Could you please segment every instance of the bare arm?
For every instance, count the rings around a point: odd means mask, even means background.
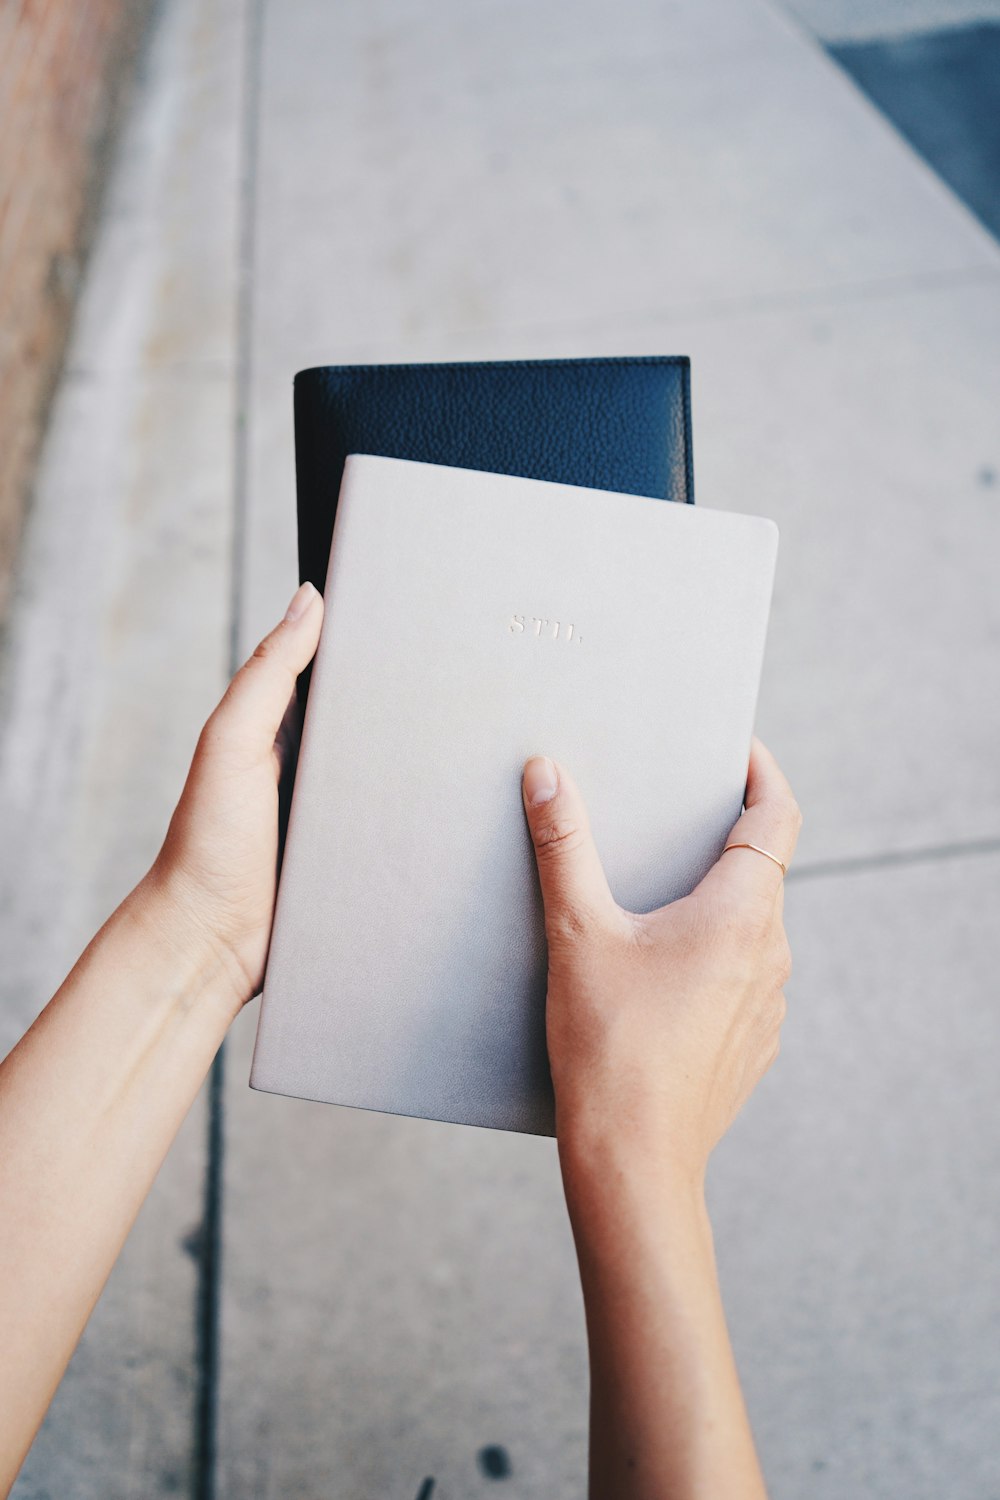
[[[305,609],[280,623],[237,676],[202,733],[182,797],[155,866],[101,928],[54,997],[0,1068],[0,1495],[7,1495],[98,1296],[157,1171],[234,1015],[261,986],[277,875],[278,779],[287,745],[295,680],[315,651],[322,611],[318,594],[309,590],[295,598]]]
[[[779,867],[753,850],[728,851],[689,897],[646,915],[620,909],[607,886],[579,790],[565,768],[535,757],[525,767],[524,795],[545,905],[549,961],[547,1028],[556,1097],[559,1152],[584,1291],[591,1365],[590,1500],[761,1500],[765,1491],[726,1328],[703,1189],[709,1154],[777,1053],[790,958],[782,922],[783,884]],[[759,845],[790,862],[801,819],[790,789],[768,750],[753,742],[744,813],[730,838]]]

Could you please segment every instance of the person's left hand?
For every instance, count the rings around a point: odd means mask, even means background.
[[[229,978],[226,988],[235,1013],[262,988],[277,886],[279,835],[279,783],[295,752],[298,733],[295,681],[316,652],[323,615],[322,597],[310,583],[301,585],[286,614],[237,673],[201,732],[187,779],[158,856],[135,895],[154,904],[157,920],[188,947],[203,945],[207,958]]]

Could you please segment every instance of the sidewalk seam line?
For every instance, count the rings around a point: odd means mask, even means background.
[[[1000,837],[981,840],[962,841],[921,847],[910,850],[886,851],[872,854],[822,860],[789,869],[786,881],[801,880],[873,871],[896,867],[915,866],[1000,854]]]
[[[732,298],[709,298],[701,302],[671,304],[620,313],[604,313],[590,319],[569,318],[504,326],[503,338],[530,339],[581,335],[612,324],[623,329],[622,344],[626,343],[631,326],[647,327],[669,320],[674,324],[717,322],[748,315],[764,315],[826,310],[870,302],[879,302],[900,296],[930,296],[1000,283],[1000,264],[930,271],[904,272],[852,282],[805,288],[791,294],[779,293],[749,294]],[[458,340],[480,337],[497,331],[484,324],[467,324],[449,329],[443,337],[450,347]],[[364,351],[373,358],[398,347],[398,340],[388,336],[364,343]],[[361,348],[357,341],[345,341],[345,363],[358,363],[350,351]],[[306,344],[302,360],[313,359]],[[437,344],[424,346],[433,351]]]
[[[252,327],[255,268],[255,242],[264,13],[266,0],[248,0],[245,5],[237,196],[236,282],[232,483],[232,521],[229,588],[228,677],[232,677],[240,663],[246,560],[249,407],[252,369]],[[225,1152],[224,1096],[226,1044],[223,1040],[209,1073],[205,1179],[198,1295],[194,1483],[193,1500],[215,1500],[217,1488],[219,1374],[221,1351],[221,1285],[223,1246],[222,1226]]]

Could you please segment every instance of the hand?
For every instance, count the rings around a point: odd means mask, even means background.
[[[284,618],[259,645],[234,678],[201,732],[183,791],[156,862],[133,896],[184,949],[201,949],[228,976],[227,993],[234,1013],[261,988],[270,935],[278,876],[279,785],[296,749],[299,726],[295,693],[296,679],[315,654],[323,615],[322,598],[311,584],[303,584],[294,596]]]
[[[717,1495],[764,1500],[766,1493],[725,1323],[703,1180],[710,1153],[777,1053],[791,959],[782,923],[783,875],[774,863],[748,848],[726,851],[690,895],[648,914],[628,913],[614,901],[592,838],[583,799],[567,770],[539,756],[524,766],[523,792],[544,901],[549,963],[546,1019],[561,1167],[581,1273],[591,1366],[590,1500]],[[789,864],[801,821],[787,783],[766,748],[753,741],[743,813],[726,841],[756,843]]]
[[[557,1131],[565,1161],[613,1135],[624,1147],[620,1159],[674,1169],[694,1184],[702,1179],[710,1153],[777,1054],[791,958],[782,920],[784,887],[780,868],[754,850],[726,851],[691,894],[646,915],[625,911],[612,897],[591,833],[582,795],[568,772],[545,757],[534,757],[524,767],[523,794],[544,900],[548,950],[547,1037],[557,1105]],[[790,788],[769,751],[753,740],[743,814],[726,841],[755,842],[790,864],[802,818]]]

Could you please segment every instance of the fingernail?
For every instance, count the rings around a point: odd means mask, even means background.
[[[557,775],[555,765],[548,756],[537,756],[531,758],[526,762],[523,773],[524,796],[530,805],[536,805],[549,801],[557,792]]]
[[[309,607],[317,593],[312,583],[307,581],[300,585],[293,596],[286,611],[285,621],[293,621],[301,617]]]

